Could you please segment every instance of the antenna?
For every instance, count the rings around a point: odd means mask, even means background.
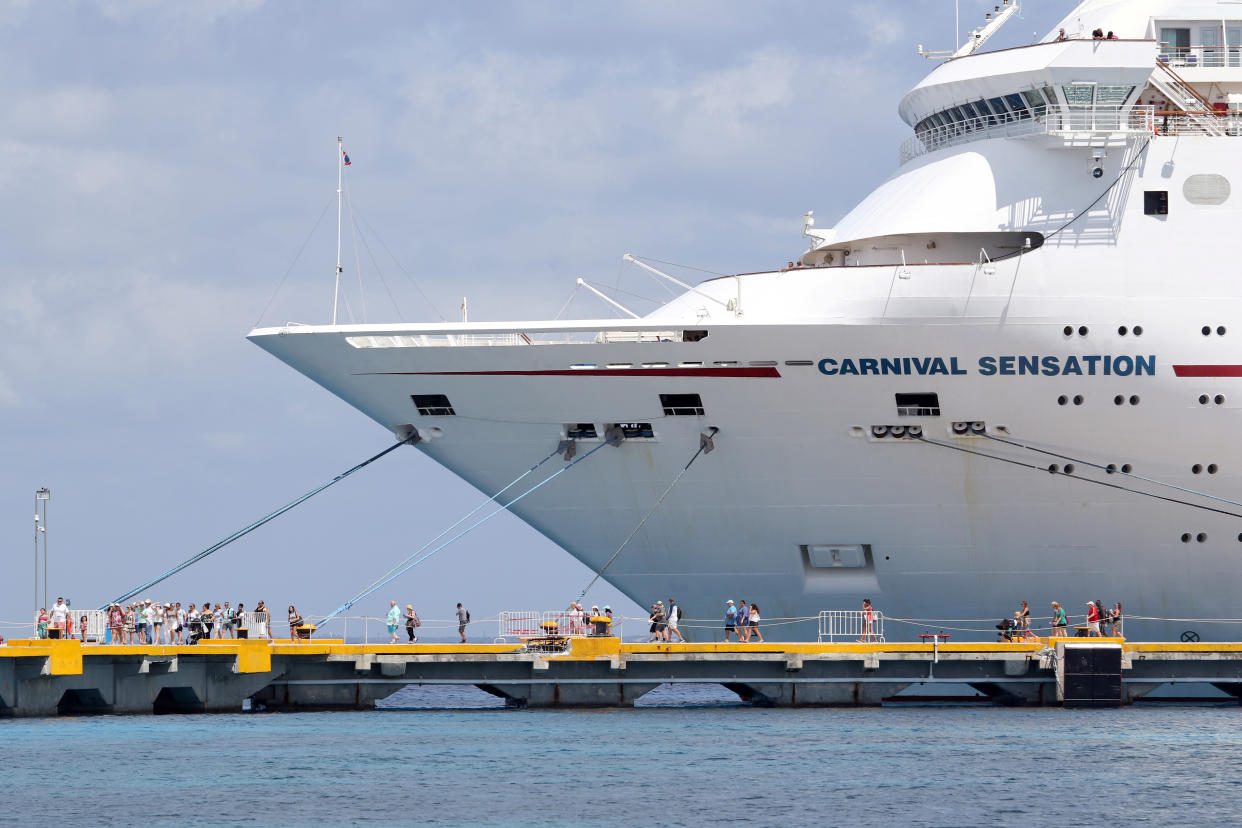
[[[338,218],[337,247],[332,324],[337,325],[339,292],[342,271],[341,260],[342,203],[342,186],[344,161],[343,138],[338,135],[338,152],[336,158],[338,170],[338,185],[337,189],[338,203]]]
[[[944,50],[925,50],[922,44],[918,44],[917,53],[927,59],[944,59],[968,56],[977,50],[1011,17],[1019,11],[1020,0],[1001,0],[1000,5],[995,5],[992,11],[985,13],[985,25],[972,30],[967,39],[955,52]],[[955,25],[954,40],[956,43],[960,27],[958,5],[955,1]]]

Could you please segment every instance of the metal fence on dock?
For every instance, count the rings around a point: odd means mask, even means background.
[[[579,637],[595,634],[594,626],[590,621],[589,614],[572,611],[504,611],[500,613],[497,643],[507,643],[509,640],[545,636]],[[621,637],[621,618],[616,618],[610,626],[612,635]]]
[[[818,641],[834,643],[838,638],[872,642],[885,642],[884,631],[884,615],[875,609],[869,612],[859,610],[820,611]]]

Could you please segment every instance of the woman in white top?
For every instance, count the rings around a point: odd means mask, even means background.
[[[759,629],[758,625],[761,619],[759,610],[757,604],[752,603],[750,607],[749,618],[749,631],[750,635],[758,637],[759,642],[763,643],[764,639]]]

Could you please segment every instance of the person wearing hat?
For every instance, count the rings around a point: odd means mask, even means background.
[[[164,627],[164,614],[162,605],[158,603],[152,604],[148,603],[149,622],[152,633],[152,644],[165,644],[163,635]]]
[[[736,608],[732,599],[726,601],[726,607],[724,621],[724,641],[728,643],[730,634],[737,635],[737,640],[741,642],[741,635],[737,634],[736,625]]]
[[[417,637],[414,631],[421,623],[411,604],[406,604],[404,616],[406,632],[410,643],[417,642]]]
[[[1086,604],[1088,608],[1086,619],[1088,630],[1088,636],[1093,637],[1100,637],[1100,617],[1096,603],[1087,600]]]
[[[651,623],[649,642],[660,641],[665,639],[665,616],[662,602],[657,601],[651,608],[651,614],[649,619]]]

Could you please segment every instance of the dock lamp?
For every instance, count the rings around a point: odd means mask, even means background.
[[[41,535],[43,540],[43,556],[44,606],[47,607],[48,593],[47,531],[47,506],[51,496],[50,489],[43,487],[35,491],[35,603],[38,603],[39,557],[39,540]]]

